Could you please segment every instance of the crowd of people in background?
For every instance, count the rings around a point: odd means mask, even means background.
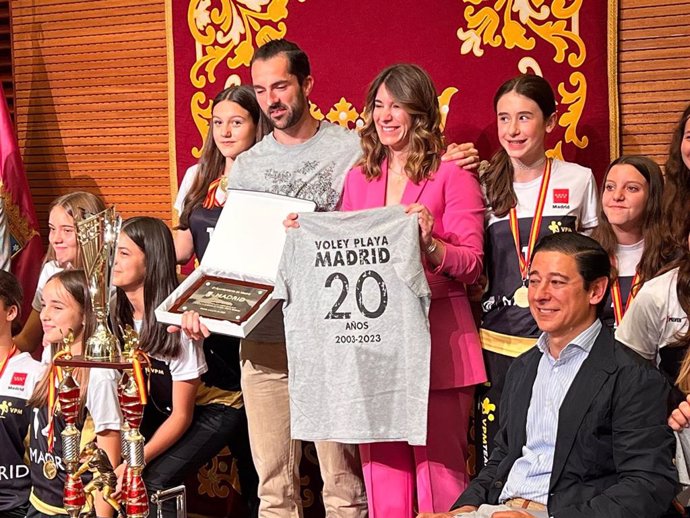
[[[307,55],[292,41],[274,40],[257,49],[251,64],[252,86],[231,86],[216,95],[201,160],[185,173],[174,205],[180,220],[174,232],[154,217],[133,217],[122,223],[113,271],[112,330],[119,336],[126,325],[134,327],[152,364],[142,432],[146,438],[144,480],[150,492],[176,486],[228,445],[237,463],[242,498],[251,517],[302,517],[299,465],[302,447],[290,434],[289,369],[282,310],[278,304],[244,340],[211,333],[195,312],[184,313],[181,329],[157,322],[154,310],[178,285],[177,265],[203,258],[231,187],[311,199],[319,211],[353,211],[402,204],[418,221],[421,259],[432,295],[428,319],[431,341],[426,446],[411,446],[404,442],[350,444],[316,441],[326,516],[342,518],[401,518],[444,516],[593,518],[682,516],[672,428],[680,438],[690,423],[690,356],[685,355],[690,341],[690,105],[681,115],[672,136],[664,170],[647,156],[620,156],[609,165],[598,189],[591,169],[548,155],[548,137],[557,125],[557,102],[547,78],[522,74],[498,86],[494,101],[500,149],[480,167],[478,152],[471,143],[445,145],[435,87],[422,67],[403,64],[386,67],[372,82],[366,95],[363,127],[355,132],[313,117],[307,103],[314,84]],[[95,323],[75,230],[82,217],[105,210],[104,200],[87,192],[74,192],[54,200],[49,210],[49,245],[29,316],[20,314],[23,293],[13,275],[0,271],[0,390],[12,413],[1,407],[0,502],[1,516],[34,517],[67,515],[62,499],[65,479],[60,432],[66,423],[48,405],[53,358],[68,329],[74,333],[71,352],[78,356]],[[105,451],[120,480],[126,470],[120,455],[121,414],[117,402],[118,371],[75,369],[80,391],[80,426],[85,442],[92,440]],[[97,497],[94,512],[99,516],[113,516],[112,506]],[[299,217],[290,213],[284,223],[288,233],[299,227]],[[481,321],[476,321],[471,305],[481,305]],[[472,446],[477,465],[467,466]]]

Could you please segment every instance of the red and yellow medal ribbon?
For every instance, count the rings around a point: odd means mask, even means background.
[[[538,240],[542,221],[542,217],[551,174],[552,159],[546,160],[534,215],[531,226],[526,257],[522,252],[520,241],[519,226],[516,208],[512,207],[509,212],[509,221],[511,233],[515,244],[521,276],[523,283],[527,281],[529,264],[531,260],[533,250]]]
[[[17,350],[17,348],[15,344],[13,344],[9,352],[6,357],[2,360],[2,363],[0,363],[0,378],[2,377],[9,362],[9,359],[13,357]]]
[[[219,203],[216,197],[218,189],[225,190],[222,185],[224,178],[227,183],[227,177],[223,176],[216,179],[211,182],[208,189],[207,194],[203,202],[202,206],[207,209],[211,209],[223,206],[223,203]]]
[[[148,366],[150,367],[150,361],[147,355],[141,351],[137,351],[132,361],[134,379],[137,385],[140,402],[145,406],[147,402],[147,388],[142,366],[142,361]]]
[[[61,350],[53,356],[53,365],[50,366],[48,393],[48,417],[49,421],[48,426],[48,451],[52,452],[53,448],[54,430],[54,416],[57,404],[56,389],[56,382],[62,382],[62,369],[54,364],[55,361],[60,358],[67,355],[71,355],[71,351]]]
[[[628,309],[632,301],[639,290],[638,284],[639,282],[639,276],[637,272],[632,279],[631,289],[624,307],[623,308],[619,279],[615,279],[612,283],[611,288],[611,294],[613,306],[615,322],[616,328],[620,323],[625,313]]]

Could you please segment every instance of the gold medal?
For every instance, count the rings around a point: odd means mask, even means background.
[[[54,479],[57,475],[57,468],[55,463],[51,460],[45,460],[43,468],[43,474],[46,478],[46,479],[50,480]]]
[[[514,292],[513,296],[513,300],[515,305],[521,308],[529,308],[528,295],[528,289],[526,286],[522,285]]]

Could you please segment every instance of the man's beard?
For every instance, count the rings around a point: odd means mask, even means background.
[[[302,117],[306,108],[306,100],[302,97],[300,97],[295,104],[289,106],[279,102],[271,105],[267,108],[269,113],[265,114],[267,119],[273,128],[284,130],[296,125]],[[283,109],[286,113],[278,122],[271,117],[271,112],[277,109]]]

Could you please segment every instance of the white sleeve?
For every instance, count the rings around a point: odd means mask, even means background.
[[[52,363],[52,348],[50,344],[44,344],[46,343],[42,344],[43,348],[41,355],[41,358],[40,363],[44,365],[48,365]]]
[[[30,388],[27,399],[31,397],[36,386],[42,379],[46,370],[47,370],[48,366],[43,363],[34,360],[31,364],[29,371],[30,377],[28,381]]]
[[[208,370],[203,350],[203,340],[193,341],[181,332],[181,347],[179,356],[169,361],[169,366],[171,377],[173,381],[186,381],[198,378]]]
[[[94,426],[94,431],[97,433],[107,430],[121,430],[123,420],[120,409],[117,393],[117,387],[120,377],[118,370],[95,368],[90,370],[86,401],[86,406],[93,420]]]
[[[665,301],[657,300],[653,294],[643,286],[629,307],[615,333],[616,339],[636,352],[646,359],[652,361],[656,361],[665,323]]]
[[[581,230],[592,229],[598,225],[598,214],[599,200],[596,183],[591,170],[587,169],[589,176],[584,190],[580,218],[580,226]]]
[[[175,211],[176,209],[179,218],[184,208],[185,201],[190,190],[193,182],[197,175],[198,165],[195,165],[187,169],[180,185],[174,205]]]

